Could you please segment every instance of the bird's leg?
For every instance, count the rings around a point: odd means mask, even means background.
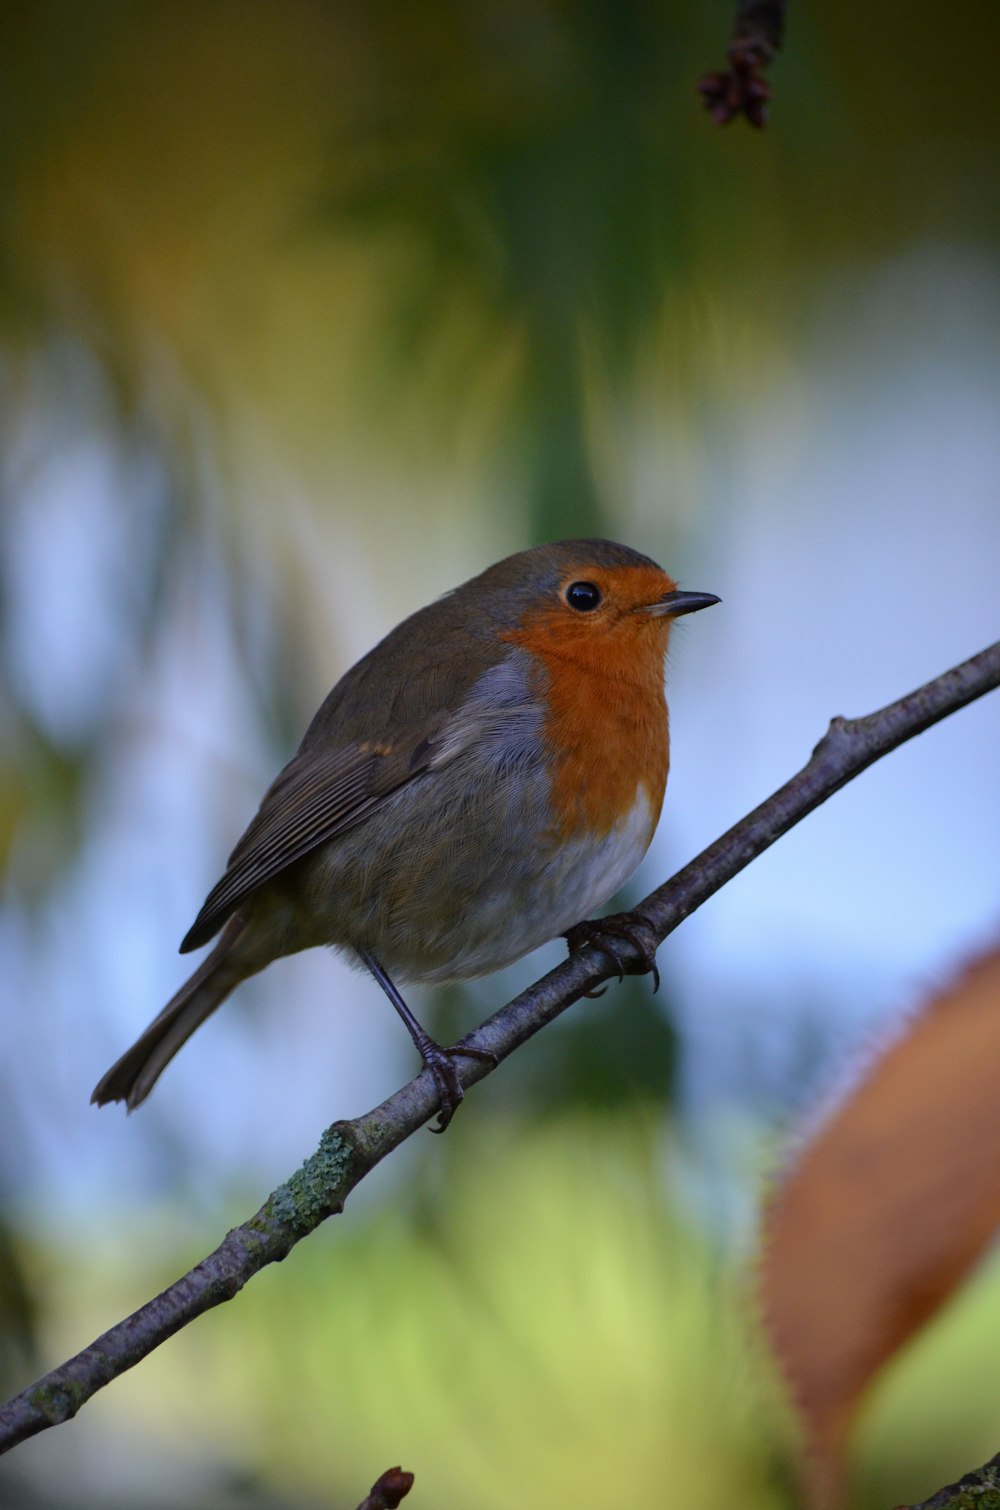
[[[642,934],[650,932],[652,926],[647,918],[639,912],[626,912],[606,918],[582,921],[564,933],[571,955],[587,945],[602,954],[615,968],[619,982],[624,980],[625,968],[614,945],[615,940],[626,940],[641,958],[640,972],[653,974],[653,993],[659,989],[660,977],[655,958],[655,947],[650,949]],[[603,992],[594,992],[587,995],[603,994]]]
[[[446,1129],[464,1096],[464,1092],[453,1061],[458,1056],[480,1059],[493,1065],[497,1063],[496,1056],[488,1051],[458,1046],[445,1048],[432,1039],[409,1008],[391,979],[377,960],[365,950],[357,949],[358,955],[385,993],[403,1021],[426,1066],[432,1074],[440,1099],[440,1108],[437,1124],[431,1130],[440,1133]]]

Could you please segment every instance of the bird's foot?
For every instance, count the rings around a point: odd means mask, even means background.
[[[477,1058],[495,1067],[498,1062],[496,1055],[489,1051],[460,1045],[445,1048],[432,1039],[413,1014],[386,971],[375,957],[359,947],[356,952],[384,991],[400,1016],[434,1081],[438,1094],[440,1106],[437,1123],[431,1130],[440,1133],[446,1129],[465,1094],[453,1061],[457,1057]]]
[[[440,1134],[448,1127],[458,1106],[464,1098],[464,1092],[454,1060],[461,1057],[478,1059],[495,1067],[498,1062],[496,1055],[488,1051],[458,1045],[446,1048],[425,1034],[417,1044],[423,1058],[425,1067],[430,1070],[439,1096],[440,1108],[436,1123],[430,1130]]]
[[[651,973],[654,993],[659,990],[660,978],[655,958],[656,943],[649,944],[653,926],[643,914],[634,911],[619,914],[606,918],[582,921],[571,928],[564,934],[571,954],[577,953],[586,946],[600,952],[613,965],[619,981],[623,981],[626,969],[616,945],[621,941],[627,942],[639,957],[639,965],[629,961],[627,973]],[[586,993],[590,997],[602,995],[607,987]]]

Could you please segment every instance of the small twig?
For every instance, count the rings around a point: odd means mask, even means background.
[[[770,88],[763,74],[782,45],[788,0],[739,0],[731,41],[728,49],[729,69],[705,74],[697,85],[706,106],[716,124],[728,124],[742,114],[753,127],[761,128],[767,123]]]
[[[334,1123],[321,1137],[319,1147],[247,1222],[231,1231],[217,1249],[170,1287],[0,1409],[0,1452],[73,1415],[96,1391],[134,1365],[197,1316],[232,1297],[263,1267],[284,1258],[296,1243],[342,1206],[361,1178],[439,1110],[431,1072],[424,1071],[378,1107],[352,1121]],[[805,816],[873,762],[944,717],[1000,685],[1000,642],[887,707],[857,721],[835,717],[806,767],[627,916],[635,943],[622,942],[617,952],[620,965],[629,973],[648,971],[651,951],[703,902]],[[490,1018],[461,1043],[490,1053],[498,1064],[577,1000],[620,972],[602,950],[585,946]],[[479,1082],[496,1067],[479,1060],[459,1060],[463,1087]]]
[[[358,1506],[358,1510],[396,1510],[401,1501],[409,1493],[414,1481],[414,1475],[401,1469],[398,1465],[386,1470],[375,1483],[366,1499]]]

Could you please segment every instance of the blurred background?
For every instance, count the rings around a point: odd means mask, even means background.
[[[1000,626],[1000,217],[996,7],[957,0],[947,15],[901,2],[793,8],[767,131],[711,126],[694,85],[724,60],[731,6],[627,0],[315,3],[18,0],[0,18],[0,938],[0,1383],[10,1392],[81,1346],[200,1257],[311,1151],[326,1123],[371,1107],[417,1069],[409,1043],[376,987],[322,951],[281,962],[226,1003],[133,1118],[87,1106],[91,1087],[188,973],[175,949],[262,793],[336,677],[404,615],[507,552],[566,535],[605,534],[636,546],[724,604],[676,629],[668,668],[674,752],[663,825],[627,900],[657,884],[801,766],[832,715],[867,713],[995,640]],[[414,1506],[603,1506],[622,1502],[787,1505],[790,1428],[755,1338],[747,1269],[762,1184],[793,1136],[927,989],[996,933],[1000,916],[1000,701],[994,696],[927,733],[847,788],[692,917],[661,951],[662,992],[639,980],[576,1008],[473,1094],[445,1140],[416,1137],[352,1199],[347,1215],[100,1396],[76,1420],[25,1445],[0,1465],[3,1506],[353,1506],[391,1462],[415,1471]],[[878,1388],[862,1444],[862,1503],[886,1506],[935,1488],[1000,1448],[1000,1364],[982,1339],[1000,1320],[1000,1278],[985,1271]],[[555,945],[501,976],[416,1001],[441,1034],[463,1032],[561,956]],[[963,1359],[943,1414],[937,1356]]]

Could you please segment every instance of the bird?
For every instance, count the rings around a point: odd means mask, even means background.
[[[539,545],[509,556],[405,619],[342,677],[319,708],[294,756],[273,781],[179,948],[188,953],[218,938],[213,949],[145,1031],[99,1081],[90,1100],[138,1107],[185,1041],[239,984],[281,956],[332,944],[375,977],[404,1022],[439,1092],[436,1132],[446,1128],[463,1096],[455,1057],[493,1058],[484,1051],[442,1047],[424,1030],[399,991],[400,984],[461,981],[494,972],[560,935],[573,947],[589,942],[616,959],[601,922],[579,922],[608,901],[633,872],[649,846],[660,815],[670,762],[664,664],[673,620],[721,601],[712,593],[685,591],[654,561],[627,546],[603,539],[574,539]]]

